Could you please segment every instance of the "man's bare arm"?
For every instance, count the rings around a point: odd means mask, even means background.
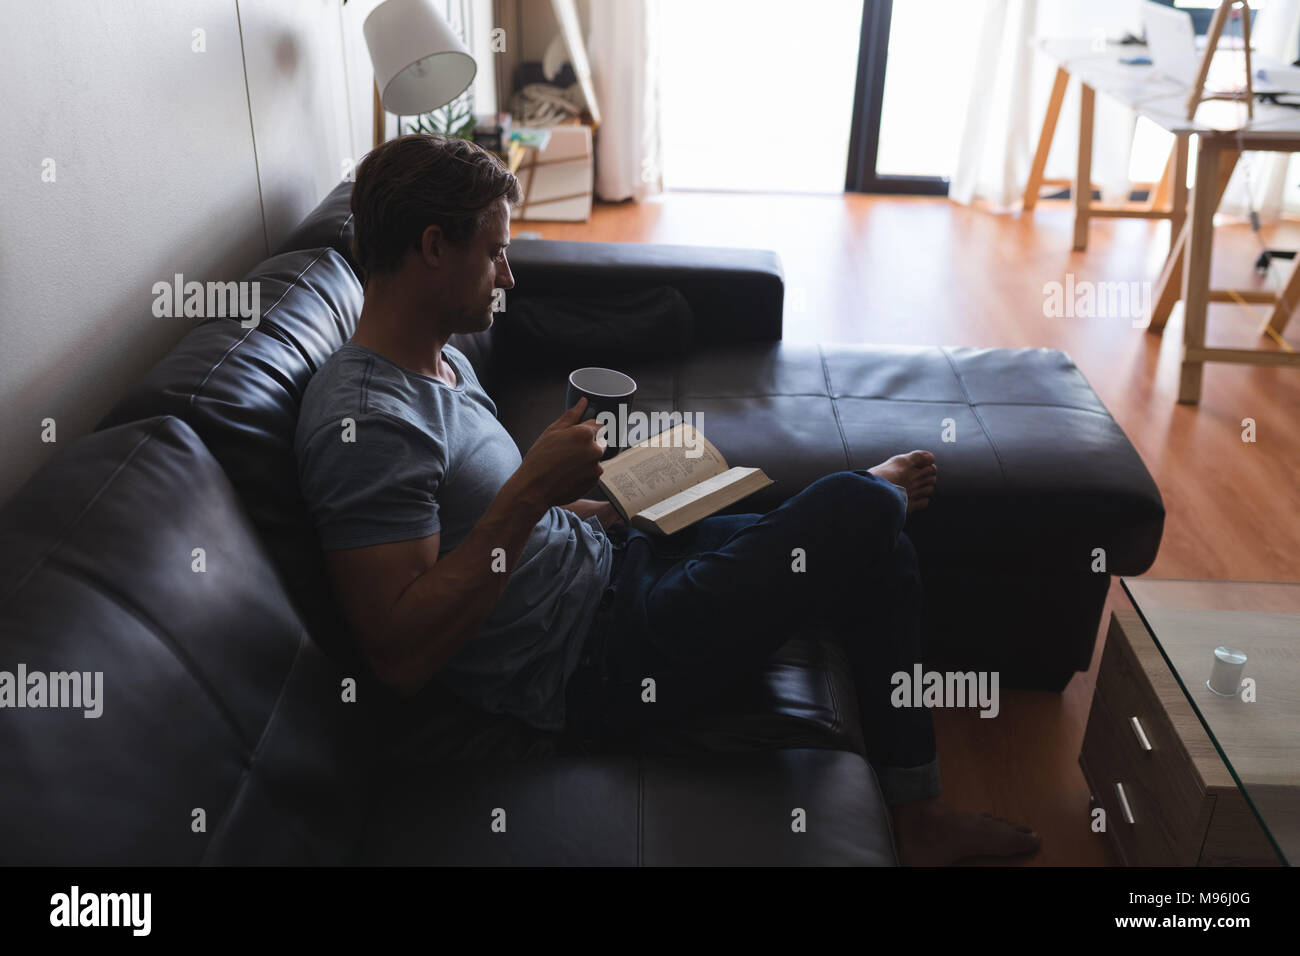
[[[596,437],[599,426],[594,421],[579,423],[585,399],[547,428],[525,457],[518,471],[506,482],[483,517],[457,547],[439,558],[440,536],[326,553],[334,588],[361,643],[367,661],[378,679],[404,695],[418,691],[477,634],[503,591],[534,526],[552,505],[565,501],[595,483],[604,446]]]

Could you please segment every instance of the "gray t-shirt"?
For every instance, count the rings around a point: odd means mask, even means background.
[[[314,374],[304,394],[295,440],[301,487],[324,550],[354,548],[440,534],[440,554],[454,549],[482,517],[500,489],[522,462],[519,450],[497,418],[495,405],[482,389],[466,356],[449,346],[442,353],[457,373],[457,387],[405,369],[367,347],[346,343]],[[505,589],[478,635],[436,677],[455,694],[488,712],[512,714],[539,728],[556,731],[564,726],[564,687],[579,662],[582,640],[611,574],[612,548],[597,519],[582,519],[569,511],[553,506],[533,529]]]

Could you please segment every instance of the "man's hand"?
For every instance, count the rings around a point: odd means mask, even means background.
[[[607,529],[616,524],[623,523],[623,519],[611,502],[593,499],[579,499],[562,506],[567,510],[573,512],[583,519],[594,516],[599,520],[603,528]]]
[[[605,501],[596,503],[600,506],[595,514],[598,519],[604,528],[609,528],[616,524],[623,523],[623,519],[611,502]]]
[[[599,434],[602,425],[596,420],[580,421],[587,406],[587,399],[583,396],[574,406],[566,411],[541,434],[525,456],[519,468],[509,481],[521,496],[543,509],[571,502],[595,485],[601,474],[601,461],[607,445]]]

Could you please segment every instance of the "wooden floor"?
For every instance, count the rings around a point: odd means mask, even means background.
[[[512,231],[537,233],[546,238],[763,247],[779,252],[787,280],[785,331],[787,340],[1058,348],[1070,354],[1136,447],[1163,493],[1168,514],[1161,550],[1149,577],[1300,580],[1300,370],[1210,364],[1199,407],[1176,404],[1182,322],[1180,306],[1163,339],[1134,328],[1127,318],[1051,318],[1044,316],[1044,285],[1073,273],[1076,280],[1154,282],[1168,246],[1168,224],[1113,220],[1094,223],[1088,252],[1071,252],[1072,215],[1066,202],[1043,202],[1032,217],[989,212],[930,198],[676,192],[639,204],[598,204],[589,224],[515,222]],[[942,774],[952,802],[1032,824],[1043,835],[1043,851],[1028,863],[1044,865],[1102,865],[1115,862],[1103,837],[1090,831],[1087,787],[1076,764],[1104,636],[1104,620],[1090,672],[1078,675],[1063,694],[1004,691],[1000,719],[980,720],[976,712],[936,712]],[[1264,281],[1252,272],[1260,241],[1243,225],[1226,224],[1217,229],[1212,286],[1242,288],[1281,285],[1292,263],[1281,261]],[[1257,331],[1264,312],[1218,303],[1210,308],[1209,345],[1269,346]],[[1300,249],[1300,223],[1265,231],[1269,246]],[[1255,419],[1257,442],[1242,442],[1244,418]],[[1107,608],[1127,601],[1114,581]],[[1286,337],[1300,348],[1300,316]]]

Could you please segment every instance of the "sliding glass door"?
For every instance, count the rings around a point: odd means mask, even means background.
[[[846,191],[945,195],[956,164],[970,90],[965,78],[972,76],[976,47],[985,4],[976,0],[865,0],[860,35],[860,56],[845,186]]]

